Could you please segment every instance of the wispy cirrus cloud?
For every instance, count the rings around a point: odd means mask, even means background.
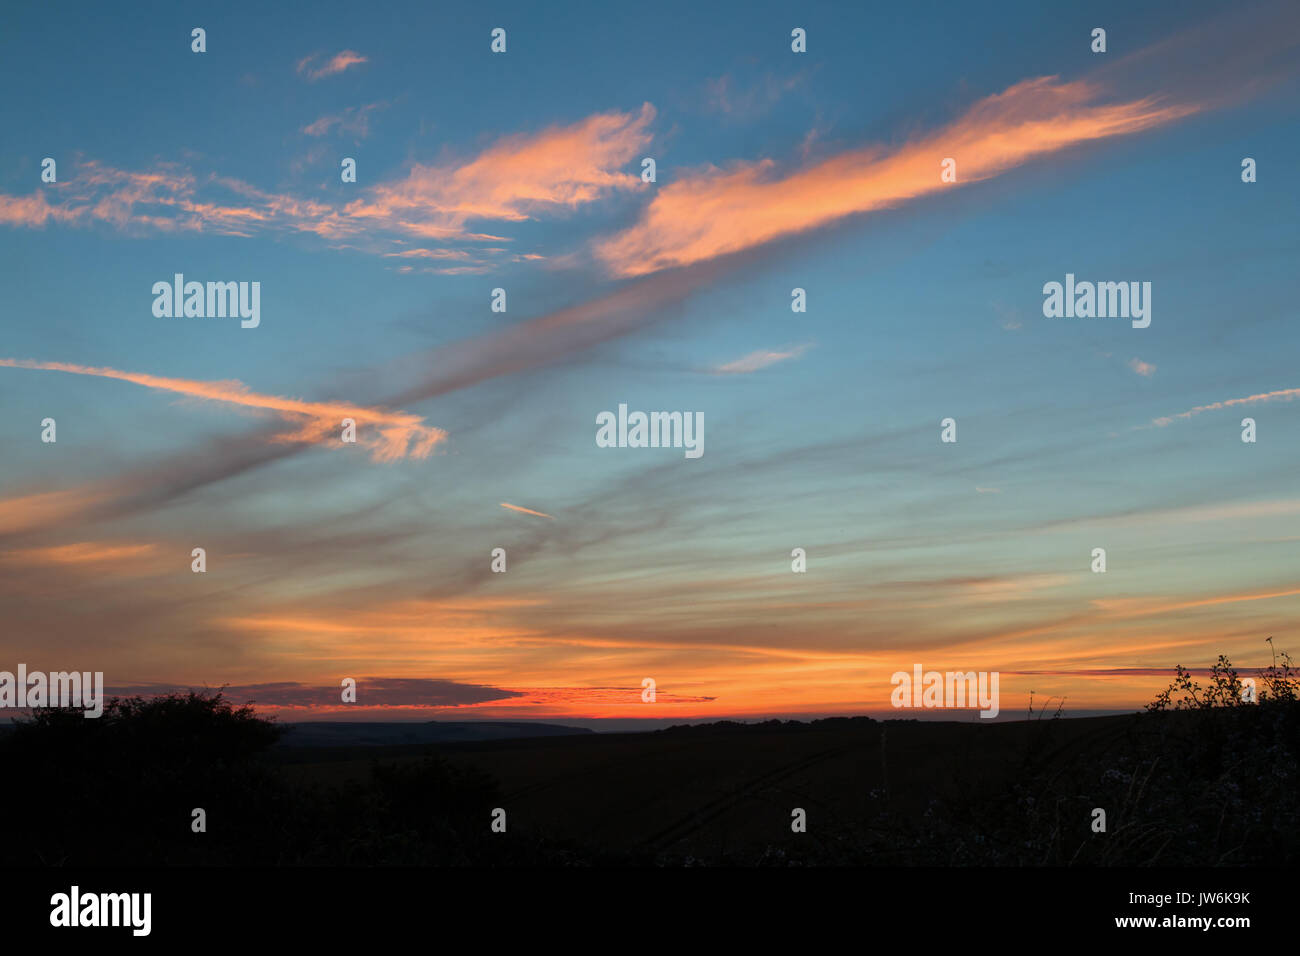
[[[1238,522],[1273,519],[1300,515],[1300,498],[1230,502],[1157,509],[1136,509],[1107,514],[1097,514],[1045,522],[1035,527],[1038,532],[1073,528],[1167,526],[1181,527],[1194,523],[1227,521]]]
[[[496,378],[565,361],[586,350],[636,330],[677,307],[693,290],[710,281],[717,269],[708,263],[688,270],[660,275],[626,284],[602,296],[530,319],[512,326],[414,356],[419,380],[389,397],[384,408],[398,407],[467,388]],[[88,482],[66,489],[39,492],[0,499],[0,536],[48,530],[72,521],[86,522],[159,508],[180,496],[286,458],[315,445],[310,441],[287,442],[281,434],[261,431],[209,441],[204,447],[192,449],[106,479]]]
[[[1147,426],[1137,426],[1140,428],[1165,427],[1176,421],[1189,419],[1205,412],[1222,410],[1230,408],[1282,401],[1290,401],[1300,397],[1300,388],[1290,388],[1271,391],[1238,398],[1234,398],[1194,407],[1188,410],[1173,415],[1156,418]]]
[[[847,216],[877,210],[954,186],[940,181],[940,160],[951,156],[957,161],[957,185],[986,180],[1034,158],[1083,143],[1138,132],[1190,115],[1201,107],[1192,103],[1170,103],[1153,96],[1112,103],[1099,103],[1103,89],[1087,81],[1064,82],[1055,76],[1025,80],[976,103],[959,119],[898,149],[869,146],[843,152],[810,166],[782,174],[773,159],[737,163],[723,170],[713,166],[660,187],[638,224],[595,243],[595,256],[616,276],[635,276],[719,257],[833,223]]]
[[[898,147],[870,145],[842,152],[818,162],[786,170],[771,158],[707,167],[660,186],[637,224],[592,243],[593,254],[614,277],[638,276],[722,257],[948,189],[996,177],[1026,162],[1074,147],[1154,129],[1203,111],[1242,102],[1296,73],[1297,21],[1294,4],[1272,4],[1199,26],[1107,64],[1082,80],[1064,81],[1055,76],[1028,78],[977,102],[955,121]],[[938,164],[947,156],[956,160],[956,183],[941,183]]]
[[[804,82],[805,76],[801,74],[783,76],[768,72],[749,81],[730,73],[706,80],[700,102],[702,109],[707,112],[720,114],[737,120],[751,120],[768,113],[784,95],[798,87]]]
[[[377,102],[358,107],[350,107],[339,113],[322,116],[313,122],[302,128],[302,132],[308,136],[319,137],[324,136],[333,130],[354,135],[359,139],[367,137],[370,131],[370,116],[377,110],[384,108],[386,104]]]
[[[15,359],[0,359],[0,367],[58,372],[114,379],[195,398],[272,412],[296,426],[292,431],[275,436],[273,440],[292,443],[320,441],[341,432],[343,418],[352,418],[357,425],[357,443],[369,448],[375,461],[393,461],[407,457],[426,458],[435,446],[446,439],[446,432],[424,424],[419,415],[377,407],[370,408],[343,402],[314,402],[254,392],[238,381],[197,381],[66,363]]]
[[[347,219],[434,239],[458,237],[470,220],[524,221],[540,210],[571,209],[617,191],[640,187],[640,176],[618,170],[633,159],[650,142],[649,126],[656,112],[648,102],[637,113],[614,111],[597,114],[571,125],[551,127],[539,133],[505,137],[468,163],[445,165],[414,164],[404,179],[374,187],[364,197],[346,205],[342,215]]]
[[[415,273],[449,275],[480,274],[491,271],[493,263],[489,257],[505,250],[491,247],[472,253],[468,249],[446,248],[425,248],[421,247],[383,254],[387,258],[401,259],[403,264],[394,267],[397,273]]]
[[[1300,596],[1300,588],[1223,594],[1189,600],[1173,598],[1131,598],[1093,599],[1093,605],[1103,611],[1123,617],[1133,617],[1163,614],[1196,608]]]
[[[507,503],[501,501],[500,506],[507,509],[522,513],[553,519],[554,516],[538,511]]]
[[[586,302],[570,306],[486,336],[449,346],[420,360],[428,364],[420,382],[405,389],[390,404],[401,405],[468,386],[486,379],[569,359],[579,351],[636,330],[674,310],[691,292],[726,270],[728,264],[705,259],[693,267],[643,279]],[[333,207],[262,192],[253,187],[221,179],[250,200],[245,208],[185,209],[190,216],[205,215],[204,225],[225,226],[232,232],[277,226],[310,231],[329,238],[347,237],[359,227]],[[574,140],[575,129],[588,135],[623,137],[623,146],[609,154],[634,156],[654,110],[646,104],[640,115],[616,113],[611,121],[592,124],[591,119],[556,130],[569,135],[513,137],[500,141],[481,155],[493,157],[464,181],[492,185],[486,169],[509,169],[512,160],[532,155],[529,146],[537,145],[539,154],[547,152],[544,142]],[[14,518],[26,526],[38,517],[139,507],[135,485],[152,476],[133,474],[113,482],[10,500]],[[149,482],[155,500],[164,500],[177,489],[189,489],[262,464],[292,452],[234,450],[217,443],[196,459],[192,457],[159,465],[159,480]],[[569,197],[598,194],[640,182],[635,176],[616,177],[612,186],[604,173],[584,185],[582,175],[568,190]],[[496,196],[496,206],[527,217],[538,196],[518,192],[507,182],[505,204]],[[832,208],[816,224],[833,222],[843,204]],[[8,208],[9,197],[0,197],[0,222]],[[929,174],[937,181],[937,165],[926,159]],[[1076,142],[1068,136],[1057,131],[1056,142]],[[1142,118],[1129,115],[1128,126]],[[452,163],[444,168],[455,170],[463,168]]]
[[[647,103],[637,112],[610,111],[533,133],[503,137],[471,159],[431,165],[415,163],[401,179],[369,187],[354,201],[338,204],[271,191],[231,177],[199,174],[172,162],[141,173],[117,169],[92,160],[81,163],[72,176],[25,197],[0,194],[0,224],[19,227],[106,225],[130,235],[213,233],[246,237],[269,232],[303,233],[373,251],[388,252],[411,237],[424,241],[501,244],[510,238],[468,228],[471,221],[522,222],[545,212],[568,211],[618,191],[640,187],[640,177],[619,168],[632,160],[650,141],[654,107]],[[320,134],[343,122],[360,123],[359,114],[343,119],[325,117],[308,127]]]
[[[781,351],[761,350],[753,352],[731,362],[720,364],[710,369],[711,373],[723,375],[748,374],[759,371],[777,363],[797,358],[804,354],[810,346],[806,344]]]
[[[296,65],[296,71],[310,82],[314,82],[324,78],[344,72],[351,67],[368,62],[368,58],[352,50],[344,50],[322,60],[323,54],[313,54],[299,60]]]
[[[126,562],[133,562],[157,554],[158,546],[151,543],[87,542],[77,542],[63,545],[27,548],[19,550],[0,552],[0,562],[28,565],[76,566],[117,565]]]
[[[162,163],[150,171],[137,172],[112,168],[92,159],[80,163],[73,175],[49,188],[23,198],[0,194],[0,224],[38,229],[52,223],[73,226],[107,225],[129,235],[170,234],[208,232],[245,236],[257,231],[278,227],[320,233],[319,223],[328,219],[334,208],[324,203],[268,193],[240,181],[216,176],[201,177],[176,163]]]

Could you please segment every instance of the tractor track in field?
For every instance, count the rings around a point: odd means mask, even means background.
[[[504,799],[514,799],[518,797],[529,796],[544,790],[567,785],[583,786],[585,778],[590,777],[590,769],[583,769],[574,771],[545,780],[525,785],[510,791],[504,795]],[[654,755],[655,759],[683,751],[692,747],[693,742],[684,742],[679,746],[661,751]],[[650,759],[647,757],[639,759]]]
[[[861,748],[861,742],[856,741],[813,754],[759,775],[740,785],[733,791],[724,795],[685,815],[669,826],[654,834],[645,841],[646,846],[656,851],[663,851],[694,833],[742,801],[771,786],[829,759],[850,753]]]

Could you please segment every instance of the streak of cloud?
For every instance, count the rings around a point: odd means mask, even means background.
[[[715,366],[710,370],[715,374],[728,375],[753,373],[775,364],[802,356],[809,346],[802,345],[784,351],[762,350],[756,351],[730,362]]]
[[[361,140],[369,135],[370,114],[383,107],[385,103],[373,103],[358,107],[351,107],[340,113],[323,116],[301,129],[304,134],[315,137],[324,136],[333,129],[352,134]]]
[[[553,519],[554,516],[538,511],[511,504],[502,501],[499,506],[518,512]]]
[[[129,544],[90,542],[77,542],[69,544],[4,552],[0,552],[0,562],[42,565],[67,566],[111,564],[134,561],[157,554],[158,548],[153,543]]]
[[[1138,427],[1165,427],[1178,420],[1185,420],[1208,411],[1215,411],[1235,407],[1259,404],[1278,401],[1290,401],[1300,397],[1300,387],[1266,392],[1238,398],[1229,399],[1195,407],[1186,411],[1153,419],[1150,425]]]
[[[320,59],[321,54],[315,54],[302,58],[296,65],[297,72],[311,82],[342,73],[351,67],[368,62],[368,58],[350,50],[343,50],[324,61],[319,66],[315,65]]]
[[[414,357],[419,379],[384,404],[397,407],[474,385],[489,379],[568,361],[581,352],[671,316],[695,290],[738,266],[727,242],[712,242],[709,223],[703,222],[693,236],[664,237],[690,246],[670,249],[652,263],[621,260],[632,271],[650,272],[670,262],[694,261],[693,265],[662,271],[593,298],[503,330]],[[1092,105],[1093,85],[1045,79],[1027,81],[981,102],[956,123],[927,140],[942,146],[942,136],[964,131],[977,146],[990,171],[1076,142],[1144,129],[1199,108],[1193,105],[1160,105],[1150,97],[1103,106]],[[0,533],[37,527],[69,515],[84,517],[146,507],[310,447],[305,443],[255,450],[242,439],[217,441],[195,455],[181,456],[116,480],[0,500]],[[492,171],[503,174],[538,150],[556,162],[565,151],[556,144],[583,145],[592,138],[613,137],[602,156],[632,156],[644,139],[654,109],[647,104],[639,115],[616,113],[531,137],[513,137],[488,150],[492,157],[462,177],[457,189],[474,182],[492,195],[470,208],[526,218],[530,206],[578,202],[640,180],[599,171],[592,181],[591,166],[575,181],[539,185],[538,190],[494,195]],[[243,183],[220,181],[257,202],[246,208],[207,208],[190,199],[166,203],[204,224],[225,223],[230,233],[271,221],[329,237],[348,233],[345,217],[329,206],[264,193]],[[912,175],[912,165],[920,163],[927,178],[938,182],[937,157],[920,157],[914,145],[892,156],[868,149],[868,173],[852,166],[859,153],[842,154],[777,183],[777,191],[834,184],[838,172],[848,187],[892,171]],[[48,204],[39,192],[30,200],[0,195],[0,222],[25,224],[73,220],[80,214]],[[415,205],[427,177],[420,175],[397,187],[388,184],[371,211],[380,219],[407,203]],[[177,188],[190,188],[184,175],[114,174],[137,191],[147,191],[164,182]],[[767,201],[766,181],[753,165],[719,176],[744,191],[753,185],[755,198]],[[841,219],[845,203],[828,194],[807,228]],[[435,223],[404,222],[405,227],[445,233],[462,211],[434,210]],[[92,203],[95,218],[130,221],[129,194],[125,204]],[[1203,68],[1172,70],[1166,64],[1161,73],[1206,86]],[[1235,54],[1214,74],[1221,82],[1251,65]],[[1154,59],[1186,58],[1187,44],[1162,45]],[[1018,133],[1007,141],[990,141],[989,118]],[[1295,41],[1279,29],[1263,36],[1265,43],[1280,47]],[[620,236],[650,237],[647,218]],[[694,188],[717,186],[712,175],[682,181]],[[748,249],[772,236],[762,231],[737,247]],[[178,228],[174,222],[142,218],[160,229]],[[787,233],[790,222],[777,216],[778,233]],[[968,181],[971,171],[963,161],[958,177]],[[365,206],[353,208],[364,219]]]
[[[201,176],[170,162],[145,172],[122,171],[92,160],[82,163],[74,177],[26,197],[0,194],[0,225],[37,228],[52,224],[83,226],[100,223],[134,235],[213,232],[244,237],[267,231],[312,234],[329,240],[362,242],[369,251],[390,251],[403,236],[427,240],[501,243],[508,238],[467,229],[469,220],[526,221],[542,210],[570,210],[615,192],[642,186],[639,176],[618,171],[648,144],[655,109],[648,102],[637,112],[608,111],[567,125],[555,125],[536,133],[505,136],[470,160],[436,165],[414,164],[403,178],[367,188],[359,198],[342,205],[272,192],[231,177]],[[327,131],[335,121],[326,116],[306,129],[314,135]]]
[[[640,177],[616,169],[634,159],[650,140],[648,128],[656,113],[652,105],[646,102],[636,114],[614,111],[597,114],[568,126],[554,126],[536,134],[507,136],[469,162],[461,165],[413,165],[405,179],[373,187],[365,196],[346,205],[341,220],[383,226],[429,238],[447,238],[461,234],[468,220],[523,221],[542,208],[571,208],[594,201],[616,190],[640,187]]]
[[[947,189],[995,177],[1029,161],[1076,146],[1153,129],[1208,109],[1222,108],[1254,97],[1296,72],[1300,16],[1294,3],[1271,3],[1230,13],[1106,64],[1082,80],[1066,81],[1051,76],[1026,79],[978,102],[954,122],[897,148],[867,146],[843,152],[810,166],[783,173],[773,159],[738,162],[724,169],[710,166],[659,188],[637,224],[594,243],[593,252],[613,276],[636,276],[718,257],[832,224],[852,215],[874,211]],[[956,183],[941,183],[938,163],[949,156],[957,162]]]
[[[661,187],[637,224],[594,245],[595,256],[616,276],[635,276],[707,260],[831,224],[850,215],[876,210],[953,187],[940,179],[940,160],[952,156],[957,162],[957,186],[989,179],[1032,159],[1083,143],[1142,131],[1189,115],[1201,108],[1195,103],[1168,103],[1153,95],[1116,103],[1097,103],[1104,90],[1089,81],[1063,82],[1055,76],[1025,80],[974,105],[966,114],[946,127],[896,150],[874,145],[851,150],[783,176],[772,159],[738,163],[725,170],[711,167]]]
[[[1096,599],[1092,603],[1101,610],[1124,617],[1134,617],[1168,613],[1197,608],[1290,597],[1300,595],[1300,588],[1268,591],[1218,595],[1187,601],[1172,601],[1165,599],[1134,598]]]
[[[357,676],[358,703],[370,707],[459,707],[520,697],[520,692],[452,680],[377,676]],[[283,681],[240,685],[225,685],[221,690],[226,699],[242,703],[248,701],[275,708],[327,707],[339,704],[339,686],[322,686],[296,681]],[[177,692],[209,690],[160,682],[113,686],[107,688],[108,693],[115,696],[155,697]]]
[[[446,432],[424,424],[418,415],[381,408],[369,408],[342,402],[312,402],[252,392],[245,384],[235,381],[196,381],[65,363],[15,359],[0,359],[0,367],[50,371],[121,380],[146,387],[213,401],[273,412],[297,426],[295,430],[273,438],[283,442],[318,442],[341,430],[343,418],[353,419],[359,431],[358,443],[369,448],[375,461],[394,461],[405,457],[426,458],[435,446],[446,439]]]

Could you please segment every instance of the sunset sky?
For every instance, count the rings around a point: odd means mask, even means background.
[[[1140,708],[1178,665],[1267,665],[1270,645],[1300,653],[1300,379],[1297,301],[1300,13],[1294,4],[1100,3],[1069,13],[1052,4],[394,4],[391,10],[322,1],[310,13],[260,4],[160,5],[127,18],[103,6],[9,5],[0,16],[0,56],[7,65],[0,153],[0,253],[5,261],[0,384],[0,669],[101,671],[117,693],[219,685],[293,719],[689,719],[848,714],[925,716],[890,710],[890,675],[901,669],[1000,671],[1003,714],[1063,695],[1067,713]],[[1081,280],[1151,282],[1151,322],[1043,317],[1043,285]],[[597,447],[596,415],[628,409],[703,413],[705,450]],[[259,281],[261,319],[155,317],[154,283]],[[344,677],[358,680],[358,704],[338,703]],[[339,441],[342,418],[357,421],[357,443]],[[1107,29],[1107,53],[1091,52],[1092,28]],[[492,28],[507,30],[507,52],[490,52]],[[791,52],[792,28],[807,30],[807,53]],[[342,158],[356,159],[357,182],[340,182]],[[1258,182],[1242,183],[1242,158],[1256,159]],[[57,160],[57,183],[40,181],[44,157]],[[490,571],[492,549],[506,549],[507,573]],[[791,572],[793,548],[807,550],[807,573]],[[939,441],[946,417],[957,420],[957,443]],[[206,30],[206,53],[191,52],[192,28]],[[793,288],[806,289],[807,312],[791,312]],[[191,572],[193,548],[206,549],[207,572]],[[1107,549],[1107,573],[1090,570],[1096,547]],[[642,158],[655,159],[657,182],[642,182]]]

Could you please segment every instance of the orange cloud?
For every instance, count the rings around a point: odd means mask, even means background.
[[[467,230],[466,224],[473,219],[524,221],[542,209],[571,208],[641,184],[639,176],[617,171],[648,145],[655,110],[648,102],[636,113],[611,111],[537,133],[506,136],[468,162],[430,166],[415,164],[401,181],[373,186],[343,207],[266,191],[236,179],[211,175],[204,179],[170,164],[142,173],[118,170],[90,160],[66,180],[25,197],[0,194],[0,224],[38,228],[53,223],[83,226],[101,222],[123,231],[139,233],[213,232],[246,237],[267,229],[306,233],[337,241],[353,240],[372,251],[388,251],[405,236],[438,241],[504,242],[506,237]],[[367,112],[381,104],[373,104],[353,113],[321,118],[303,130],[318,136],[334,126],[364,135]]]
[[[712,168],[661,187],[637,224],[594,245],[595,254],[615,276],[634,276],[711,259],[832,223],[849,215],[876,210],[954,186],[940,181],[940,161],[951,156],[956,162],[957,185],[985,180],[1038,156],[1086,142],[1137,132],[1189,115],[1199,108],[1191,105],[1163,105],[1152,97],[1112,104],[1093,105],[1101,90],[1090,82],[1061,82],[1056,76],[1026,80],[975,104],[964,116],[939,131],[893,151],[875,146],[848,151],[783,176],[772,159],[737,164],[726,170]]]
[[[274,223],[277,211],[269,202],[267,208],[197,199],[200,182],[193,174],[167,164],[149,172],[132,172],[113,168],[88,160],[68,179],[24,198],[0,194],[0,223],[22,227],[42,227],[50,222],[78,226],[100,222],[126,232],[197,232],[210,230],[233,235],[250,235],[250,229]],[[304,218],[325,216],[331,208],[320,203],[297,203],[297,212]],[[208,181],[230,186],[230,181],[213,178]],[[292,201],[278,197],[282,206]],[[54,196],[57,201],[52,204],[46,196]]]
[[[305,76],[309,81],[314,82],[320,79],[343,72],[352,66],[367,63],[369,59],[351,50],[345,50],[336,54],[318,67],[311,65],[318,59],[319,53],[304,58],[298,62],[296,68],[298,73]]]
[[[0,500],[0,534],[17,533],[60,523],[72,516],[84,513],[111,500],[113,496],[111,490],[104,486],[84,485],[72,489],[24,495]]]
[[[78,577],[88,580],[119,579],[169,573],[181,561],[188,560],[189,547],[178,547],[171,553],[157,544],[107,541],[80,541],[61,545],[23,547],[0,551],[0,567],[6,567],[13,576],[32,569],[72,587]],[[6,530],[3,525],[3,506],[0,504],[0,532]],[[14,586],[22,587],[21,579],[15,579]]]
[[[0,367],[54,371],[121,380],[146,387],[275,413],[296,426],[295,430],[277,436],[275,440],[287,442],[315,442],[339,435],[344,417],[356,422],[358,443],[370,449],[375,461],[393,461],[406,457],[425,458],[446,436],[446,432],[423,424],[423,420],[415,414],[381,408],[369,408],[342,402],[315,402],[255,393],[238,381],[205,382],[120,371],[112,368],[83,366],[65,363],[0,358]]]
[[[1072,581],[1068,575],[1040,573],[1016,576],[973,579],[961,583],[961,592],[964,599],[980,602],[995,602],[1017,600],[1032,596],[1034,592],[1045,589],[1049,590],[1066,586]]]
[[[72,565],[97,564],[135,559],[155,553],[156,546],[152,544],[108,544],[97,542],[78,542],[73,544],[25,549],[18,551],[0,553],[4,558],[19,560],[27,564]]]
[[[1132,617],[1166,613],[1196,608],[1243,602],[1275,599],[1300,595],[1300,589],[1288,589],[1279,591],[1251,592],[1215,596],[1186,601],[1170,601],[1166,599],[1152,599],[1140,598],[1097,599],[1092,602],[1099,609],[1125,617]]]
[[[490,620],[490,615],[497,612],[526,610],[540,607],[545,603],[542,598],[525,596],[508,598],[458,596],[446,598],[408,598],[386,603],[373,601],[356,607],[333,607],[326,612],[296,607],[258,614],[224,618],[219,623],[242,631],[257,631],[268,634],[375,635],[422,638],[441,628],[465,634],[476,639],[482,634],[491,633],[504,636],[498,622]]]
[[[551,515],[508,503],[502,502],[499,506],[518,512],[547,518],[554,518]]]
[[[33,227],[41,227],[51,221],[66,223],[75,221],[79,214],[77,211],[49,204],[44,193],[37,192],[28,197],[0,196],[0,223],[12,226]]]
[[[598,114],[571,125],[552,127],[534,135],[517,135],[504,138],[469,163],[450,166],[414,165],[404,180],[374,187],[366,197],[347,204],[343,214],[352,221],[371,221],[428,238],[458,236],[469,219],[517,221],[528,219],[533,211],[546,207],[572,207],[595,200],[614,190],[633,188],[641,183],[637,175],[615,171],[633,159],[650,142],[648,127],[656,112],[648,102],[636,114],[614,111]]]

